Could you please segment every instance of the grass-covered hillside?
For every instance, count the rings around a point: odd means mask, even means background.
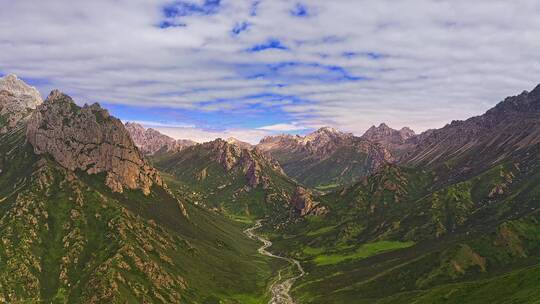
[[[186,203],[187,216],[176,198],[160,187],[154,187],[147,197],[139,190],[129,190],[122,193],[114,193],[104,184],[105,176],[67,171],[46,156],[38,157],[26,142],[24,127],[18,127],[0,137],[0,284],[0,302],[17,303],[105,303],[263,303],[268,296],[266,292],[272,272],[271,263],[256,254],[259,245],[242,234],[243,226]]]
[[[294,287],[293,293],[300,303],[410,303],[527,303],[538,298],[537,279],[532,279],[538,271],[540,252],[540,174],[539,165],[531,160],[517,163],[503,162],[471,178],[457,182],[442,182],[434,171],[390,166],[354,185],[320,198],[328,213],[322,216],[308,216],[305,221],[292,225],[277,233],[269,232],[275,242],[275,250],[292,255],[302,261],[308,274]],[[492,294],[492,288],[498,289]]]
[[[283,173],[279,166],[256,150],[249,150],[219,139],[212,142],[193,146],[179,152],[158,155],[153,158],[153,162],[156,167],[168,175],[168,182],[177,192],[186,197],[193,203],[218,211],[226,215],[234,217],[260,218],[269,216],[285,219],[294,211],[291,203],[297,184]]]

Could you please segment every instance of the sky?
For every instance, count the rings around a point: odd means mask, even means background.
[[[382,0],[310,0],[300,1],[278,0],[194,0],[190,1],[106,0],[80,1],[58,0],[34,0],[16,1],[0,0],[0,74],[14,73],[39,89],[44,96],[55,87],[70,95],[80,104],[98,102],[124,121],[136,121],[177,138],[189,138],[202,141],[231,136],[254,143],[264,136],[281,133],[305,133],[322,126],[330,126],[359,135],[372,125],[384,122],[395,128],[409,126],[418,132],[443,126],[451,121],[481,114],[506,97],[533,89],[540,81],[540,0],[500,0],[412,0],[404,1]]]

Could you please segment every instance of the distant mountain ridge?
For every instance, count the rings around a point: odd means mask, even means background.
[[[15,127],[21,120],[26,119],[35,108],[43,102],[42,98],[37,89],[26,84],[22,80],[18,79],[16,75],[11,74],[4,77],[0,78],[0,134],[7,132],[9,128]]]
[[[381,166],[393,160],[392,156],[388,150],[380,144],[357,137],[349,133],[345,133],[329,127],[323,127],[305,136],[294,135],[283,135],[264,137],[256,147],[269,154],[278,161],[288,175],[311,187],[331,187],[352,182],[375,171]]]
[[[374,126],[370,127],[361,137],[362,138],[374,142],[381,144],[391,151],[392,155],[396,158],[410,149],[415,146],[414,139],[417,135],[413,130],[407,127],[403,127],[402,129],[398,130],[393,129],[384,123],[381,123],[378,127]]]
[[[510,158],[525,159],[531,157],[534,149],[540,144],[540,120],[538,116],[540,112],[540,85],[530,92],[524,92],[516,96],[509,97],[482,115],[470,118],[463,121],[454,121],[440,129],[432,130],[416,143],[415,147],[400,159],[400,163],[411,166],[420,166],[437,167],[454,176],[473,173]]]
[[[411,129],[407,127],[403,127],[402,129],[398,130],[393,129],[384,123],[381,123],[378,127],[374,126],[370,127],[361,137],[368,140],[385,144],[402,144],[406,142],[410,138],[416,136],[416,133]]]
[[[150,128],[146,129],[141,124],[130,122],[126,122],[125,126],[135,143],[145,155],[152,155],[159,152],[163,152],[178,151],[190,146],[197,144],[195,141],[184,139],[176,140],[154,129]]]

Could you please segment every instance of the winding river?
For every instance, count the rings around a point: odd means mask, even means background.
[[[244,233],[250,238],[262,242],[263,244],[258,250],[259,253],[266,256],[278,259],[284,260],[295,266],[298,270],[299,274],[293,277],[286,279],[282,279],[282,270],[279,270],[277,280],[270,286],[271,298],[268,304],[293,304],[295,303],[290,294],[291,287],[295,281],[305,275],[305,272],[299,261],[291,258],[288,258],[272,254],[267,249],[272,246],[272,242],[255,233],[256,230],[262,227],[262,221],[258,220],[254,226],[245,230]]]

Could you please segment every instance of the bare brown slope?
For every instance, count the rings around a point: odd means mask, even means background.
[[[540,143],[540,85],[531,92],[524,92],[519,95],[507,98],[481,116],[473,117],[464,121],[455,121],[440,129],[434,130],[427,136],[419,141],[415,149],[405,155],[400,162],[409,166],[443,167],[452,174],[467,174],[488,168],[497,163],[510,158],[526,158]]]

